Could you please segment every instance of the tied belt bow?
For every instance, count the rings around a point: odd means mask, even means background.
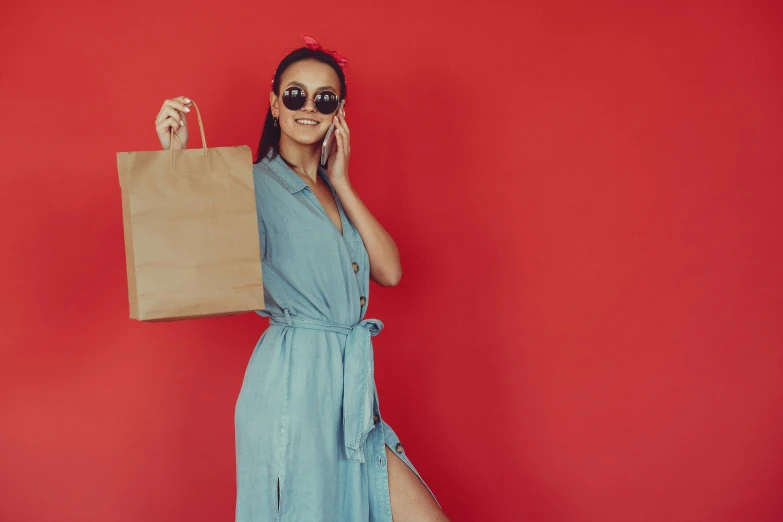
[[[373,400],[375,393],[373,348],[371,338],[377,335],[385,327],[379,319],[365,319],[353,325],[346,325],[290,316],[285,309],[285,317],[272,316],[270,322],[277,325],[333,332],[347,335],[344,360],[343,387],[343,421],[345,450],[349,460],[361,463],[365,462],[364,446],[368,433],[373,429]]]

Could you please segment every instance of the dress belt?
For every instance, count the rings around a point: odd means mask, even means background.
[[[375,392],[373,348],[371,338],[377,335],[385,327],[379,319],[365,319],[353,325],[345,325],[292,316],[284,309],[285,316],[270,316],[271,323],[276,325],[333,332],[347,335],[344,360],[343,387],[343,422],[345,450],[349,461],[365,463],[364,447],[367,436],[374,426],[373,417],[373,401]]]

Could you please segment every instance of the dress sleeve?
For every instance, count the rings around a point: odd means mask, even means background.
[[[263,206],[261,200],[263,196],[264,192],[261,186],[264,178],[254,165],[253,177],[254,179],[254,188],[256,204],[256,213],[258,228],[261,260],[264,260],[266,251],[267,231],[264,221],[264,213],[261,211]]]

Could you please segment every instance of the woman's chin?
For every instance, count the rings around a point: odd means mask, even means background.
[[[323,134],[309,133],[298,133],[290,138],[298,145],[303,146],[320,146],[325,135],[325,131]]]

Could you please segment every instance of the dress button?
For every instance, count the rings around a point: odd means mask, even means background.
[[[373,423],[376,424],[380,421],[379,416],[376,414],[374,414],[373,417]]]
[[[365,306],[366,302],[366,298],[363,296],[361,296],[360,299],[360,303],[362,307]]]
[[[402,454],[403,452],[403,445],[400,443],[399,442],[396,446],[396,451],[398,454]]]
[[[358,263],[354,262],[352,264],[354,272],[357,273],[358,273],[359,269],[359,267]]]

